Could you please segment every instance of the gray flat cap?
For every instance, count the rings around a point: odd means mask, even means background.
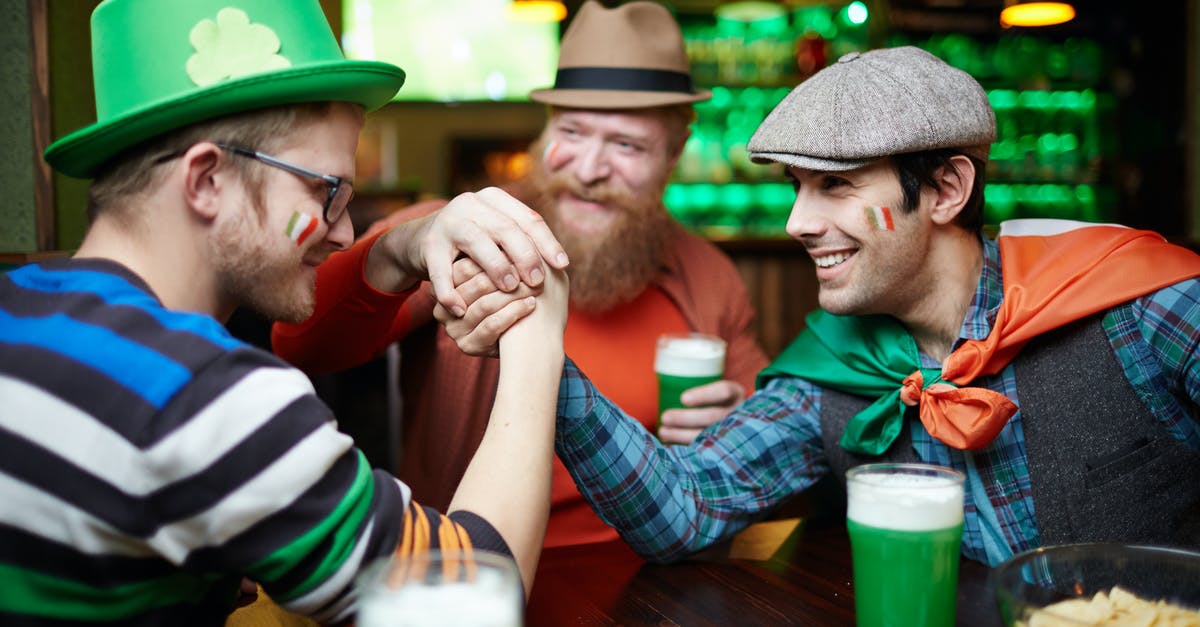
[[[890,155],[953,147],[986,162],[991,143],[996,139],[995,117],[984,90],[973,77],[917,47],[898,47],[845,55],[796,87],[768,115],[747,144],[753,160],[759,163],[775,162],[818,171],[842,171],[860,167],[876,159]]]

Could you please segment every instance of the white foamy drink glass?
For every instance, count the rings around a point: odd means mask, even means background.
[[[506,556],[482,550],[445,552],[435,550],[424,553],[380,561],[364,570],[357,582],[359,596],[356,625],[363,627],[521,627],[523,620],[524,594],[515,562]]]
[[[961,545],[964,497],[964,475],[952,469],[922,464],[869,464],[852,468],[847,473],[847,524],[852,550],[856,616],[859,627],[894,625],[954,626],[955,622],[959,555]]]
[[[683,392],[697,386],[720,380],[723,375],[726,350],[726,342],[718,337],[697,333],[684,334],[668,334],[660,336],[657,341],[654,368],[658,382],[659,400],[658,407],[659,417],[665,409],[684,407],[680,398]]]

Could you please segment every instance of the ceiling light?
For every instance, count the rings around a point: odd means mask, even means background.
[[[1069,21],[1075,17],[1075,9],[1071,4],[1064,2],[1014,2],[1010,0],[1006,0],[1006,5],[1000,15],[1001,25],[1006,28],[1013,26],[1045,26],[1059,24]]]
[[[556,22],[561,21],[566,17],[567,9],[561,1],[555,0],[512,0],[508,10],[508,18],[515,21],[532,22]]]

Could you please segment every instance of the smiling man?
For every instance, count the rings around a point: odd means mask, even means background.
[[[681,31],[666,7],[650,2],[629,2],[610,10],[593,1],[584,3],[563,37],[555,87],[534,91],[531,99],[549,105],[547,125],[529,150],[531,172],[511,191],[539,212],[570,256],[570,311],[565,340],[566,351],[590,372],[599,388],[666,443],[685,443],[743,399],[767,360],[757,342],[753,311],[736,268],[713,244],[686,231],[668,215],[662,201],[665,186],[689,136],[694,104],[711,95],[692,86]],[[455,320],[445,327],[435,324],[433,296],[417,294],[405,301],[387,293],[392,289],[372,277],[387,264],[393,228],[443,203],[436,200],[399,213],[377,225],[348,252],[334,256],[319,269],[317,313],[304,325],[275,324],[272,343],[276,353],[314,374],[359,364],[381,353],[389,343],[401,339],[403,418],[399,476],[412,485],[417,498],[434,505],[449,501],[485,425],[497,379],[497,364],[465,336],[459,344],[452,337]],[[683,401],[691,406],[658,414],[654,353],[658,335],[693,331],[718,336],[728,344],[724,380],[688,390]],[[616,533],[592,512],[561,465],[556,464],[546,546],[616,539]],[[530,310],[518,299],[493,323],[500,331]],[[471,327],[478,316],[468,313],[462,324]]]
[[[654,560],[673,561],[722,541],[829,474],[844,486],[846,468],[869,461],[920,461],[955,468],[967,476],[962,551],[966,557],[994,565],[1018,552],[1046,544],[1103,541],[1200,546],[1200,483],[1178,479],[1200,471],[1200,257],[1147,231],[1053,220],[1005,222],[996,240],[982,236],[984,171],[996,125],[986,94],[971,76],[914,47],[848,54],[795,88],[767,117],[748,144],[753,159],[784,164],[797,193],[786,229],[815,260],[821,309],[808,317],[805,331],[759,376],[760,390],[687,446],[665,448],[599,392],[583,366],[568,360],[560,390],[556,451],[593,507],[640,553]]]
[[[535,311],[512,328],[498,349],[503,364],[485,435],[444,513],[415,502],[409,488],[384,471],[373,470],[301,373],[274,356],[234,339],[221,324],[237,307],[250,307],[269,317],[300,321],[313,313],[316,267],[331,253],[353,243],[348,210],[363,112],[386,104],[403,82],[403,70],[385,63],[344,60],[318,2],[289,0],[105,0],[91,18],[98,121],[55,141],[44,158],[65,175],[94,179],[89,189],[89,228],[75,256],[27,265],[0,276],[0,593],[0,624],[220,625],[255,581],[285,608],[332,624],[353,618],[355,576],[373,561],[432,549],[488,549],[513,556],[528,592],[543,542],[551,471],[554,397],[561,369],[566,306],[565,256],[552,235],[528,208],[498,189],[463,195],[446,207],[397,231],[392,280],[413,287],[463,254],[499,276],[515,274],[540,288]]]

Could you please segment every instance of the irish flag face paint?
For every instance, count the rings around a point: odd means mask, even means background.
[[[549,166],[554,167],[553,163],[550,162],[554,159],[554,153],[558,153],[558,142],[551,141],[553,142],[546,144],[546,149],[541,151],[541,162]]]
[[[317,224],[317,218],[305,213],[294,211],[292,216],[288,223],[285,231],[288,237],[299,246],[303,245],[304,241],[316,230]]]
[[[875,207],[869,206],[864,208],[865,215],[868,222],[880,230],[891,231],[895,229],[891,209],[887,207]]]

